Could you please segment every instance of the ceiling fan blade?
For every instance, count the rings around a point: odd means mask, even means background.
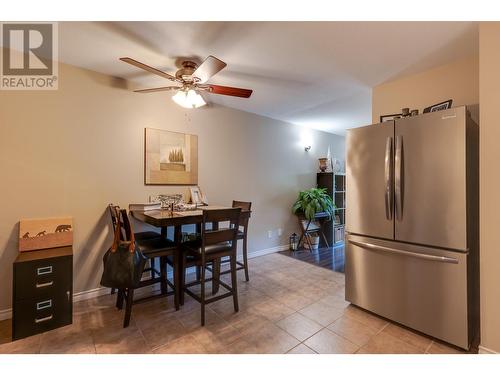
[[[238,88],[225,86],[215,85],[209,85],[209,92],[215,94],[225,95],[239,97],[244,98],[248,98],[252,95],[253,90]]]
[[[178,81],[177,78],[171,75],[153,67],[149,66],[131,58],[127,57],[121,57],[120,60],[127,63],[149,72],[170,80],[173,81]]]
[[[210,55],[203,62],[193,73],[192,75],[199,79],[199,83],[203,83],[209,80],[213,76],[226,67],[227,64],[214,56]]]
[[[144,89],[134,90],[134,92],[143,93],[155,92],[164,91],[168,91],[172,90],[179,89],[182,87],[180,86],[166,86],[168,87],[163,87]]]

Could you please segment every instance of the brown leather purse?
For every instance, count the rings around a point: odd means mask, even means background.
[[[122,221],[118,219],[115,228],[113,243],[109,250],[105,253],[103,258],[104,268],[100,284],[106,287],[121,289],[135,288],[139,286],[147,259],[143,254],[136,242],[133,230],[130,230],[130,241],[121,241],[120,236]],[[117,218],[120,218],[120,210],[115,206]]]

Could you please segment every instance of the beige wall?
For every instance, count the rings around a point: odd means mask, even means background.
[[[481,346],[500,353],[500,250],[498,233],[500,224],[500,149],[498,143],[500,139],[499,112],[500,98],[500,22],[480,24],[480,115],[481,119],[480,132],[480,228],[481,306]]]
[[[479,101],[479,62],[476,56],[431,69],[421,73],[405,77],[379,85],[373,88],[372,99],[372,123],[378,123],[381,115],[400,113],[402,108],[418,109],[421,114],[424,108],[449,99],[453,99],[453,106],[467,105],[477,105]],[[472,116],[477,120],[476,106],[472,110]]]
[[[106,207],[111,202],[126,207],[132,202],[145,202],[150,194],[170,192],[188,192],[186,187],[145,186],[143,182],[143,159],[144,127],[151,127],[195,134],[199,135],[199,184],[206,193],[210,202],[229,205],[233,199],[252,201],[254,213],[250,223],[249,248],[251,252],[286,244],[290,233],[297,230],[295,218],[291,215],[290,208],[299,190],[315,186],[317,158],[326,154],[328,145],[332,147],[332,153],[344,159],[344,138],[317,131],[306,131],[298,126],[219,106],[187,111],[174,104],[167,93],[142,95],[132,93],[122,88],[123,82],[107,76],[61,64],[59,90],[51,92],[12,92],[0,91],[0,168],[2,172],[0,238],[0,310],[9,308],[11,304],[12,263],[17,254],[18,220],[22,218],[70,215],[74,217],[75,292],[99,287],[102,257],[111,240],[110,223]],[[301,142],[302,133],[309,133],[313,149],[307,154]],[[275,230],[274,238],[268,239],[268,230]],[[282,237],[275,236],[278,228],[284,229]]]

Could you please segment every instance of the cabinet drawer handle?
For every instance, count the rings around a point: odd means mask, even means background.
[[[51,300],[41,301],[43,302],[38,302],[36,305],[37,310],[40,310],[52,307],[52,300],[50,299]]]
[[[47,267],[43,267],[37,268],[37,274],[38,276],[47,274],[51,274],[53,271],[53,267],[51,266],[45,266]]]
[[[51,282],[43,283],[38,284],[40,283],[38,283],[36,284],[36,288],[41,288],[51,286],[53,285],[53,281],[49,281]]]
[[[51,316],[43,317],[45,318],[35,319],[35,323],[38,323],[36,324],[43,322],[51,320],[53,317],[53,315],[49,315]]]

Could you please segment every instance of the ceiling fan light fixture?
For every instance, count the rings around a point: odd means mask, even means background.
[[[182,68],[177,71],[174,76],[163,71],[128,57],[121,57],[120,60],[135,67],[169,80],[176,83],[177,85],[141,89],[133,91],[140,93],[149,93],[163,91],[171,91],[175,89],[176,93],[172,98],[175,103],[185,108],[198,108],[207,104],[204,99],[197,91],[202,90],[206,93],[241,98],[249,98],[253,90],[240,88],[210,84],[204,84],[212,77],[226,67],[226,63],[215,57],[210,55],[199,65],[192,61],[186,60],[182,62]]]
[[[188,108],[189,109],[194,108],[198,108],[206,105],[206,103],[201,95],[192,89],[186,90],[179,90],[176,94],[172,96],[172,100],[177,104],[184,108]]]

